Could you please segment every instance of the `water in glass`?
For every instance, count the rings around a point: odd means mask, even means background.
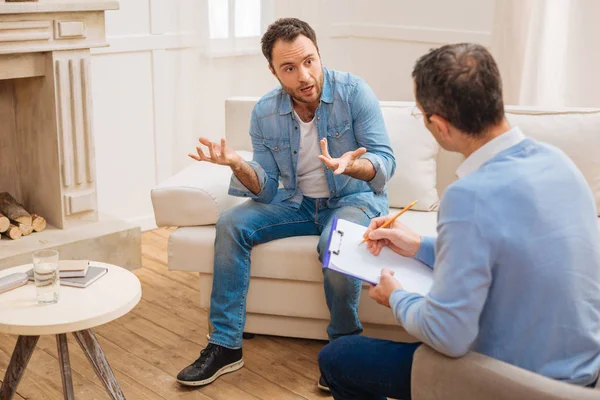
[[[60,286],[58,266],[58,253],[55,251],[44,250],[39,252],[34,253],[33,261],[34,269],[34,279],[36,287],[37,299],[38,303],[43,304],[50,304],[58,302],[59,298],[59,290]]]

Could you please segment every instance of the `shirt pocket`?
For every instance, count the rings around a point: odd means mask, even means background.
[[[335,158],[340,156],[349,151],[355,150],[357,147],[356,141],[352,131],[350,122],[344,122],[338,125],[328,126],[327,133],[328,144],[330,155]]]
[[[291,162],[292,161],[291,156],[290,146],[290,141],[279,138],[273,139],[269,139],[265,138],[263,141],[264,145],[270,150],[277,164],[281,174],[283,178],[289,177],[292,169]]]
[[[279,138],[275,139],[269,139],[265,138],[264,141],[264,145],[268,147],[271,151],[273,154],[285,152],[286,150],[289,152],[290,145],[290,141],[288,140],[284,140]]]

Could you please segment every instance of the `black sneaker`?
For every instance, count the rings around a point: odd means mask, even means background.
[[[323,376],[324,375],[321,375],[317,383],[317,387],[321,390],[325,392],[330,392],[330,390],[328,384]]]
[[[227,373],[233,372],[243,367],[244,363],[242,356],[242,349],[229,349],[209,342],[207,347],[201,351],[200,357],[193,363],[182,370],[177,376],[177,381],[181,384],[187,386],[201,386],[209,384],[216,380],[220,376]]]

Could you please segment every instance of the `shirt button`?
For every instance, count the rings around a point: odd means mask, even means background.
[[[317,117],[317,120],[320,120],[320,117]]]
[[[336,137],[339,137],[339,132],[336,132],[335,136],[336,134]]]
[[[274,149],[274,150],[278,150],[278,146],[277,145]]]
[[[335,192],[335,190],[331,190],[331,193],[334,194]]]
[[[297,151],[293,151],[293,154],[297,154]]]

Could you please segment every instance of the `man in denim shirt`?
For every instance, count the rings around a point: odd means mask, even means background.
[[[292,236],[321,235],[317,250],[321,256],[326,250],[328,234],[334,216],[367,226],[372,218],[388,212],[386,185],[395,171],[395,161],[377,98],[367,84],[357,77],[322,67],[314,31],[307,23],[293,18],[284,18],[273,23],[262,38],[262,50],[269,63],[269,68],[282,85],[261,98],[253,110],[250,131],[253,148],[253,161],[247,162],[227,146],[223,138],[219,145],[201,137],[200,142],[208,148],[208,155],[198,146],[194,159],[229,166],[233,171],[229,194],[253,199],[223,213],[217,222],[216,229],[213,288],[211,298],[210,320],[214,328],[208,345],[195,362],[180,372],[177,378],[180,383],[189,386],[199,386],[211,383],[221,375],[242,368],[242,337],[245,321],[245,305],[250,276],[250,252],[253,246],[273,240]],[[357,314],[361,283],[357,280],[323,269],[326,300],[332,317],[327,330],[330,340],[346,335],[361,334],[362,328]],[[327,390],[321,378],[320,388]]]

